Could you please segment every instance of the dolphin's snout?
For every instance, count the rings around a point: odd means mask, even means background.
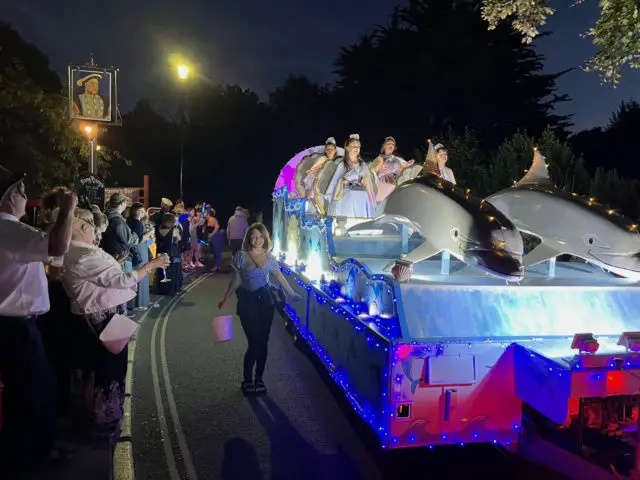
[[[494,230],[491,234],[491,243],[494,249],[505,252],[512,256],[523,256],[524,246],[522,237],[517,229],[506,229]]]
[[[474,258],[478,265],[489,271],[506,278],[519,279],[524,276],[524,268],[522,264],[522,255],[512,254],[504,250],[495,249],[489,250],[475,250],[468,252],[470,257]]]

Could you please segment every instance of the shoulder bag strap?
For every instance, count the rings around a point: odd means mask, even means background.
[[[254,258],[249,251],[244,251],[244,253],[248,255],[257,267],[260,268],[267,283],[267,286],[271,285],[271,283],[265,271],[266,266],[266,262],[264,267],[260,267],[260,265],[256,262]]]

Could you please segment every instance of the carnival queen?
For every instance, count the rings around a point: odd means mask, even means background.
[[[375,212],[377,188],[377,177],[366,162],[360,157],[361,144],[359,134],[351,134],[345,144],[345,155],[343,160],[337,167],[329,184],[326,195],[329,200],[328,216],[338,217],[339,216],[359,218],[373,218]]]

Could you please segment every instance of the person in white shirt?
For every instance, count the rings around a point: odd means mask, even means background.
[[[93,377],[92,391],[86,396],[92,399],[89,414],[93,419],[95,425],[104,428],[114,427],[119,423],[123,416],[124,386],[128,361],[128,351],[126,347],[117,355],[110,353],[99,340],[99,336],[112,318],[117,314],[125,314],[123,306],[136,296],[138,283],[156,268],[166,268],[170,261],[168,255],[159,255],[136,270],[125,272],[114,257],[95,245],[96,228],[93,211],[77,209],[73,223],[71,246],[64,259],[63,285],[71,301],[71,312],[84,318],[80,324],[87,325],[89,330],[88,345],[82,345],[87,357],[82,360],[89,366]]]
[[[4,386],[2,395],[3,423],[0,433],[0,478],[20,479],[29,476],[36,465],[52,452],[55,437],[56,417],[56,387],[53,372],[45,356],[41,336],[36,324],[37,317],[50,309],[47,280],[45,275],[44,264],[67,253],[71,235],[72,213],[77,203],[76,195],[68,192],[60,193],[58,201],[59,212],[54,226],[48,234],[20,222],[26,212],[27,196],[25,192],[24,175],[15,175],[0,166],[0,378]]]

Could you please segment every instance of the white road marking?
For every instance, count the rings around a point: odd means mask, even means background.
[[[170,477],[171,480],[181,480],[171,442],[169,428],[163,405],[158,370],[156,350],[156,338],[159,325],[163,323],[161,338],[161,360],[167,395],[167,400],[175,431],[178,438],[179,446],[190,480],[198,480],[180,423],[174,398],[170,383],[166,361],[165,335],[166,325],[168,318],[175,307],[183,297],[187,293],[212,274],[205,274],[186,287],[183,294],[173,299],[164,306],[153,328],[151,339],[151,347],[150,351],[152,376],[156,405],[158,413],[158,419],[161,428],[163,445]]]

